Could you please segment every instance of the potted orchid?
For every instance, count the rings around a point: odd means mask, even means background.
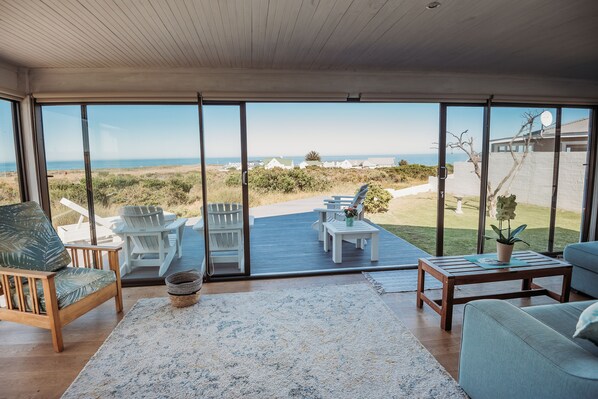
[[[524,224],[512,229],[511,226],[511,222],[515,217],[515,211],[517,204],[515,195],[511,195],[509,196],[499,196],[497,199],[497,208],[496,217],[498,221],[498,226],[492,224],[491,226],[497,237],[484,237],[487,239],[496,239],[497,245],[497,257],[499,262],[508,263],[510,262],[515,242],[522,242],[529,246],[529,244],[518,237],[526,228],[528,226]],[[507,227],[503,228],[504,221],[507,223]]]
[[[346,225],[348,227],[352,227],[354,223],[354,218],[358,216],[358,211],[356,207],[348,207],[344,209],[344,210]]]

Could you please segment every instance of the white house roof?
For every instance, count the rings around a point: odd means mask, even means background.
[[[561,138],[585,138],[588,136],[589,124],[589,118],[584,118],[570,122],[561,125]],[[546,128],[543,133],[539,130],[532,132],[536,140],[544,138],[553,138],[555,135],[555,126],[554,124]],[[512,139],[512,137],[504,137],[490,140],[490,144],[498,144],[509,143]],[[523,138],[519,138],[513,141],[518,142],[523,140]]]
[[[368,158],[369,162],[378,166],[394,166],[395,164],[395,158],[389,157],[382,157],[378,158]]]
[[[294,163],[292,159],[288,159],[279,157],[275,157],[273,158],[265,158],[263,162],[264,162],[264,165],[266,165],[272,161],[276,161],[281,164],[285,166],[293,166]]]

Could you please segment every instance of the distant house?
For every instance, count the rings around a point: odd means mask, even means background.
[[[357,159],[359,160],[349,160],[350,163],[353,168],[361,168],[364,161],[365,160],[361,160]]]
[[[378,166],[374,163],[369,161],[370,160],[365,160],[361,163],[361,167],[364,168],[372,169],[377,167]]]
[[[332,161],[324,161],[322,164],[323,167],[326,168],[332,168],[336,167],[336,162]]]
[[[586,152],[588,148],[589,117],[578,120],[567,123],[561,125],[560,152]],[[555,144],[555,125],[551,125],[544,130],[537,130],[531,133],[533,138],[532,142],[530,145],[530,151],[537,152],[553,152]],[[525,148],[523,137],[519,137],[513,140],[512,136],[496,139],[490,141],[490,152],[510,152],[511,148],[515,152],[523,152]]]
[[[291,159],[287,159],[279,157],[274,157],[276,158],[268,158],[264,159],[264,168],[267,169],[279,168],[286,169],[293,169],[294,167],[294,161]]]
[[[323,165],[323,163],[319,161],[302,161],[299,165],[300,168],[303,169],[310,166],[315,167],[322,167]]]
[[[337,168],[338,167],[344,169],[351,169],[353,166],[351,162],[352,161],[347,160],[343,160],[345,161],[335,163]]]
[[[369,158],[368,157],[367,162],[376,166],[373,166],[377,168],[386,167],[391,167],[395,166],[395,158],[393,157],[382,157],[378,158]]]

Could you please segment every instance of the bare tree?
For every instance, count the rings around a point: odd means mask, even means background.
[[[508,144],[508,149],[513,161],[511,167],[494,188],[491,181],[487,181],[487,214],[494,218],[496,215],[496,199],[504,189],[508,190],[514,178],[520,170],[525,160],[532,149],[532,145],[535,139],[533,135],[533,128],[535,120],[540,116],[540,113],[535,113],[527,112],[522,115],[524,122],[516,135],[511,138]],[[447,135],[451,136],[454,140],[447,143],[447,148],[458,149],[464,152],[468,157],[474,168],[474,172],[481,180],[481,154],[475,150],[474,143],[474,138],[469,135],[467,129],[458,135],[447,131]],[[514,151],[513,144],[516,140],[520,140],[523,147],[523,152],[518,152]]]

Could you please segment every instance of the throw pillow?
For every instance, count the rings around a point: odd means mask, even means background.
[[[598,345],[598,301],[584,310],[580,316],[579,320],[576,326],[576,331],[573,337],[586,339],[592,342],[596,345]]]
[[[71,258],[47,217],[36,202],[26,202],[4,206],[0,206],[0,266],[5,267],[41,271],[56,271],[66,266],[71,262]]]

